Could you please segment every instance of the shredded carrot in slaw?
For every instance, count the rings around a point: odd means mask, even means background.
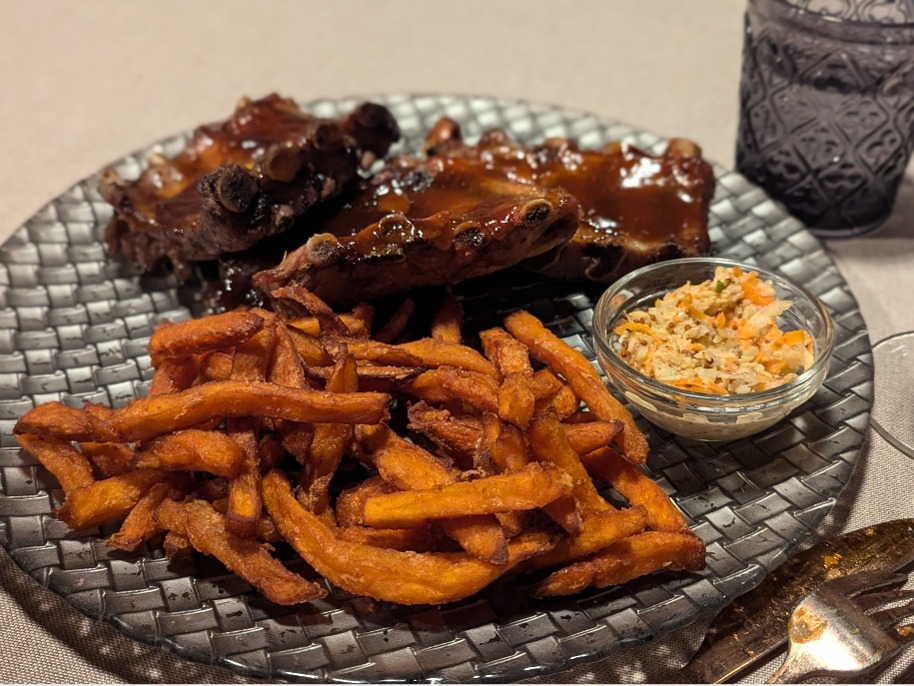
[[[657,300],[652,308],[631,312],[614,331],[618,335],[620,357],[636,370],[663,383],[688,391],[716,394],[745,393],[769,389],[790,381],[812,364],[814,347],[812,337],[805,330],[781,331],[776,321],[790,306],[791,302],[778,300],[772,284],[759,278],[755,271],[746,272],[738,268],[717,267],[713,278],[697,285],[688,283]]]

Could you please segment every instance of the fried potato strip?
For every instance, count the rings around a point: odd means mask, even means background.
[[[310,336],[317,337],[321,334],[322,330],[318,318],[312,316],[308,317],[301,317],[290,320],[288,325]],[[349,334],[356,336],[363,337],[368,335],[368,331],[366,325],[366,321],[361,317],[351,314],[342,314],[338,317],[345,327]]]
[[[385,425],[358,428],[359,440],[367,451],[371,461],[381,477],[387,482],[402,490],[429,489],[456,482],[457,476],[438,458],[421,447],[402,438]]]
[[[566,379],[578,397],[583,400],[599,420],[621,420],[625,426],[620,438],[621,448],[625,457],[634,463],[643,463],[646,459],[649,448],[646,438],[637,427],[631,414],[609,392],[600,376],[588,360],[546,328],[537,318],[522,310],[508,316],[505,320],[505,326],[513,335],[524,343],[535,357],[544,362]]]
[[[41,438],[33,435],[23,434],[16,437],[22,448],[44,465],[58,481],[66,494],[94,483],[95,479],[90,462],[81,452],[72,446],[69,442],[52,438]]]
[[[159,469],[207,472],[214,475],[230,478],[237,476],[243,466],[245,458],[244,452],[231,438],[219,432],[190,429],[161,436],[144,443],[142,449],[134,456],[134,466],[143,469]]]
[[[416,367],[430,366],[418,356],[398,346],[372,339],[348,339],[347,344],[348,351],[358,360],[369,361],[378,364],[395,366]]]
[[[196,500],[180,503],[165,499],[157,509],[156,518],[161,526],[184,537],[199,551],[217,558],[229,569],[263,593],[270,600],[281,605],[292,605],[325,597],[327,591],[322,585],[305,579],[289,570],[265,550],[258,541],[237,536],[228,530],[225,519],[206,501]]]
[[[227,430],[229,440],[234,443],[241,452],[242,456],[240,473],[228,481],[227,508],[225,513],[226,525],[232,533],[244,536],[252,536],[257,531],[262,513],[262,503],[260,492],[261,470],[258,451],[257,439],[250,419],[237,419],[228,423]]]
[[[342,527],[360,527],[362,522],[365,501],[369,498],[378,495],[391,493],[397,491],[396,487],[389,483],[379,476],[373,476],[363,480],[356,485],[342,491],[336,500],[336,518]]]
[[[620,434],[623,429],[622,421],[614,420],[608,421],[596,421],[574,424],[561,423],[561,426],[572,449],[578,454],[582,455],[607,446]]]
[[[326,519],[329,524],[334,523],[329,497],[330,482],[344,456],[347,447],[352,438],[352,428],[349,424],[323,423],[315,427],[308,460],[304,465],[300,482],[302,489],[301,499],[312,512]],[[341,393],[358,391],[359,382],[355,359],[346,352],[338,361],[325,388],[329,391]]]
[[[278,385],[304,389],[310,388],[301,359],[296,348],[292,335],[286,326],[277,323],[275,327],[275,346],[272,352],[272,358],[268,374],[267,380]]]
[[[418,358],[419,364],[431,367],[439,367],[443,366],[456,367],[489,376],[496,380],[500,380],[500,375],[496,367],[478,352],[472,348],[462,345],[429,338],[424,338],[419,340],[398,344],[398,348]]]
[[[168,531],[165,536],[163,543],[163,548],[168,559],[187,557],[194,553],[194,549],[190,541],[184,536],[174,531]]]
[[[600,588],[622,584],[635,578],[662,570],[699,570],[704,566],[705,546],[701,539],[693,534],[649,531],[620,540],[587,560],[575,563],[553,573],[537,586],[532,594],[537,597],[568,595],[578,592],[589,586]]]
[[[490,514],[539,508],[570,492],[572,487],[571,479],[560,470],[550,465],[532,463],[517,472],[450,484],[424,491],[406,491],[369,497],[364,503],[363,524],[383,528],[400,528],[417,526],[429,520],[477,514]]]
[[[484,417],[482,435],[477,446],[480,456],[477,460],[481,462],[488,460],[494,464],[503,472],[511,473],[523,469],[530,460],[528,446],[521,431],[514,426],[501,422],[496,415],[489,414]]]
[[[133,469],[133,459],[136,451],[128,444],[102,442],[104,443],[88,442],[80,444],[82,452],[99,472],[105,478],[126,473]]]
[[[159,470],[139,470],[125,474],[98,481],[68,493],[65,502],[58,511],[58,517],[75,531],[87,529],[125,516],[132,510],[147,491],[166,478],[166,472]]]
[[[401,490],[411,490],[432,489],[455,483],[458,477],[437,458],[420,447],[400,437],[386,426],[362,427],[360,439],[370,454],[370,458],[383,479]],[[507,559],[507,539],[496,518],[488,515],[460,517],[443,521],[441,525],[447,535],[454,539],[468,552],[484,560],[503,565]]]
[[[507,545],[507,537],[497,517],[487,514],[467,515],[440,520],[440,528],[447,536],[455,541],[469,554],[479,559],[493,564],[502,565],[507,563],[509,559],[509,553]]]
[[[527,427],[534,413],[536,400],[532,384],[533,372],[526,346],[502,329],[498,327],[480,332],[480,338],[485,355],[493,362],[505,379],[498,391],[497,402],[498,414],[502,419],[523,429]]]
[[[88,413],[63,406],[59,403],[49,403],[40,406],[17,422],[15,431],[78,441],[128,441],[147,440],[161,434],[189,428],[216,419],[239,417],[270,417],[299,422],[330,422],[354,424],[374,424],[386,419],[389,396],[378,393],[332,393],[324,391],[295,389],[267,383],[250,383],[239,381],[207,382],[177,393],[140,399],[110,414],[111,433],[96,424]]]
[[[167,498],[178,499],[183,497],[186,484],[179,484],[178,480],[174,479],[155,484],[144,494],[126,517],[119,530],[108,539],[107,545],[129,552],[135,551],[142,543],[159,533],[162,529],[154,516],[155,512],[161,503]]]
[[[324,334],[346,335],[350,331],[338,315],[320,298],[310,291],[297,284],[291,284],[272,290],[270,295],[275,299],[283,299],[291,301],[300,305],[319,321],[319,331]]]
[[[527,427],[535,411],[535,399],[529,384],[529,379],[521,374],[513,373],[506,376],[504,381],[498,391],[497,402],[498,415],[504,420],[521,428]]]
[[[482,331],[479,335],[485,355],[498,369],[502,375],[519,374],[532,379],[533,373],[529,358],[527,347],[500,327],[496,327]]]
[[[432,338],[445,343],[460,344],[462,340],[461,332],[464,315],[460,302],[449,289],[448,289],[434,318],[431,329]]]
[[[476,418],[454,416],[448,410],[435,408],[424,402],[410,404],[408,412],[409,428],[427,437],[450,455],[461,462],[461,466],[472,464],[477,445],[482,435],[481,422]]]
[[[647,525],[651,530],[674,532],[686,532],[690,530],[684,517],[661,487],[638,468],[622,458],[611,448],[605,448],[583,456],[582,460],[588,471],[598,478],[611,485],[633,505],[643,505],[647,512]]]
[[[404,391],[431,404],[443,403],[448,404],[461,403],[477,412],[498,412],[498,384],[494,379],[487,375],[453,367],[442,366],[422,373],[404,385]]]
[[[483,436],[483,421],[477,417],[464,416],[455,416],[445,409],[434,408],[423,401],[410,406],[409,411],[410,428],[424,435],[446,450],[450,454],[456,454],[471,460]],[[560,424],[570,445],[579,454],[585,454],[609,445],[622,429],[621,421],[589,421],[581,424]]]
[[[573,495],[580,505],[583,515],[614,509],[599,495],[579,456],[571,446],[560,424],[554,414],[533,419],[527,434],[529,443],[534,454],[538,459],[552,464],[566,472],[573,481]]]
[[[216,351],[202,357],[204,358],[200,361],[198,377],[199,381],[223,381],[231,379],[233,354],[228,352]],[[161,372],[157,369],[149,395],[154,395],[184,389],[176,384],[168,384],[162,383],[158,392],[156,392],[156,386]]]
[[[233,417],[226,421],[225,430],[228,440],[235,445],[236,452],[240,457],[235,475],[230,475],[228,482],[227,507],[225,514],[226,524],[231,533],[244,536],[252,536],[257,532],[262,513],[262,503],[260,495],[261,468],[257,437],[262,424],[262,417]],[[258,311],[268,324],[263,330],[235,347],[232,366],[232,380],[248,383],[260,383],[265,381],[270,367],[274,365],[280,331],[287,332],[286,327],[281,324],[272,312]],[[302,384],[304,376],[301,372]]]
[[[160,395],[174,392],[188,388],[192,385],[201,370],[201,363],[197,355],[181,357],[166,357],[157,362],[156,371],[150,387],[149,395]]]
[[[548,536],[541,533],[522,534],[508,542],[508,560],[503,566],[485,562],[464,553],[415,553],[377,547],[340,539],[317,517],[303,508],[292,493],[288,479],[276,470],[263,477],[263,494],[266,507],[283,536],[310,565],[332,583],[349,592],[407,605],[447,603],[464,598],[478,591],[525,560],[548,550],[552,544]]]
[[[264,319],[255,313],[239,311],[232,311],[203,318],[184,321],[177,323],[163,323],[156,330],[150,339],[148,350],[155,364],[161,357],[185,357],[207,351],[221,349],[240,344],[262,329],[264,325]]]
[[[641,506],[635,506],[629,509],[605,511],[592,516],[583,521],[581,530],[577,535],[566,537],[558,541],[552,550],[528,562],[525,566],[531,569],[541,569],[567,563],[597,552],[623,539],[642,532],[646,525],[646,510]]]

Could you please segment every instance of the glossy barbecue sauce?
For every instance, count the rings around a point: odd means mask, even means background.
[[[301,111],[294,102],[273,94],[257,101],[245,100],[241,102],[232,117],[225,121],[198,127],[185,148],[172,158],[162,158],[152,161],[149,167],[130,188],[131,201],[138,211],[151,217],[155,215],[157,204],[175,197],[177,206],[166,212],[177,215],[193,214],[191,207],[199,205],[199,195],[196,191],[196,183],[202,176],[225,164],[236,164],[250,169],[270,145],[280,142],[292,143],[306,140],[316,129],[321,120]]]
[[[603,151],[580,150],[574,142],[564,139],[553,139],[542,145],[526,149],[511,141],[501,131],[492,131],[485,135],[477,147],[461,149],[460,155],[473,150],[489,167],[510,178],[551,188],[563,188],[580,202],[583,220],[578,237],[599,241],[601,233],[606,238],[619,235],[648,245],[682,240],[684,228],[700,226],[705,222],[706,192],[713,187],[713,174],[709,165],[700,158],[698,149],[679,151],[686,142],[674,142],[662,157],[651,156],[631,146],[611,142]]]
[[[330,233],[338,237],[341,243],[362,254],[376,256],[388,251],[396,251],[406,244],[424,242],[442,251],[449,250],[458,239],[471,243],[493,238],[524,223],[531,224],[542,221],[561,206],[563,210],[572,200],[564,193],[545,190],[515,181],[471,159],[435,158],[411,167],[394,165],[365,182],[356,197],[321,222],[313,224],[306,222],[308,233]]]
[[[206,261],[248,249],[263,239],[286,231],[300,214],[343,193],[356,178],[358,167],[386,154],[400,134],[395,120],[384,106],[365,102],[341,119],[320,119],[301,111],[293,102],[274,95],[255,101],[243,100],[229,120],[197,128],[186,147],[172,158],[156,157],[137,181],[128,184],[110,169],[102,178],[99,190],[117,210],[106,231],[106,241],[114,254],[120,252],[149,270],[162,260],[170,262],[183,279],[189,276],[188,262]]]

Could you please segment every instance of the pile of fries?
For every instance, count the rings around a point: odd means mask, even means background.
[[[621,583],[661,569],[694,570],[704,566],[704,546],[665,493],[636,466],[647,457],[648,444],[623,406],[609,393],[592,365],[525,311],[509,314],[503,327],[480,332],[482,353],[462,343],[462,310],[449,293],[431,323],[431,337],[398,343],[414,308],[408,299],[372,337],[374,309],[364,304],[341,316],[305,289],[290,285],[272,293],[276,310],[240,310],[158,327],[148,347],[156,370],[148,396],[117,410],[90,404],[78,410],[56,402],[38,406],[19,420],[14,431],[21,445],[57,478],[66,496],[57,516],[76,531],[124,520],[107,544],[131,552],[156,538],[170,557],[198,551],[215,557],[277,604],[295,604],[325,597],[327,586],[293,573],[275,555],[274,544],[285,540],[327,581],[351,593],[403,604],[440,604],[468,597],[511,570],[532,574],[534,596],[556,596]],[[599,494],[594,479],[612,487],[629,505],[620,509]]]

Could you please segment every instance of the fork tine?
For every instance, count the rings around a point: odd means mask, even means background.
[[[805,676],[828,673],[852,676],[871,668],[895,654],[905,645],[914,643],[914,626],[898,626],[899,622],[914,615],[914,593],[900,589],[877,591],[889,585],[906,582],[908,575],[886,572],[866,572],[829,580],[803,598],[792,611],[788,626],[789,649],[784,661],[769,683],[794,683]],[[876,609],[893,602],[905,602],[897,608]],[[859,595],[875,588],[876,594]]]
[[[866,591],[907,581],[908,575],[889,572],[864,572],[839,578],[829,582],[829,586],[833,591],[850,597],[854,597]]]
[[[910,643],[914,642],[914,625],[902,624],[892,628],[891,632],[896,640],[903,646]]]
[[[883,628],[888,628],[907,618],[914,617],[914,600],[902,605],[885,609],[870,614],[870,618],[876,623]]]
[[[862,610],[867,613],[879,607],[893,602],[914,600],[914,590],[902,590],[885,591],[876,593],[862,594],[856,597],[854,601],[857,606]]]

